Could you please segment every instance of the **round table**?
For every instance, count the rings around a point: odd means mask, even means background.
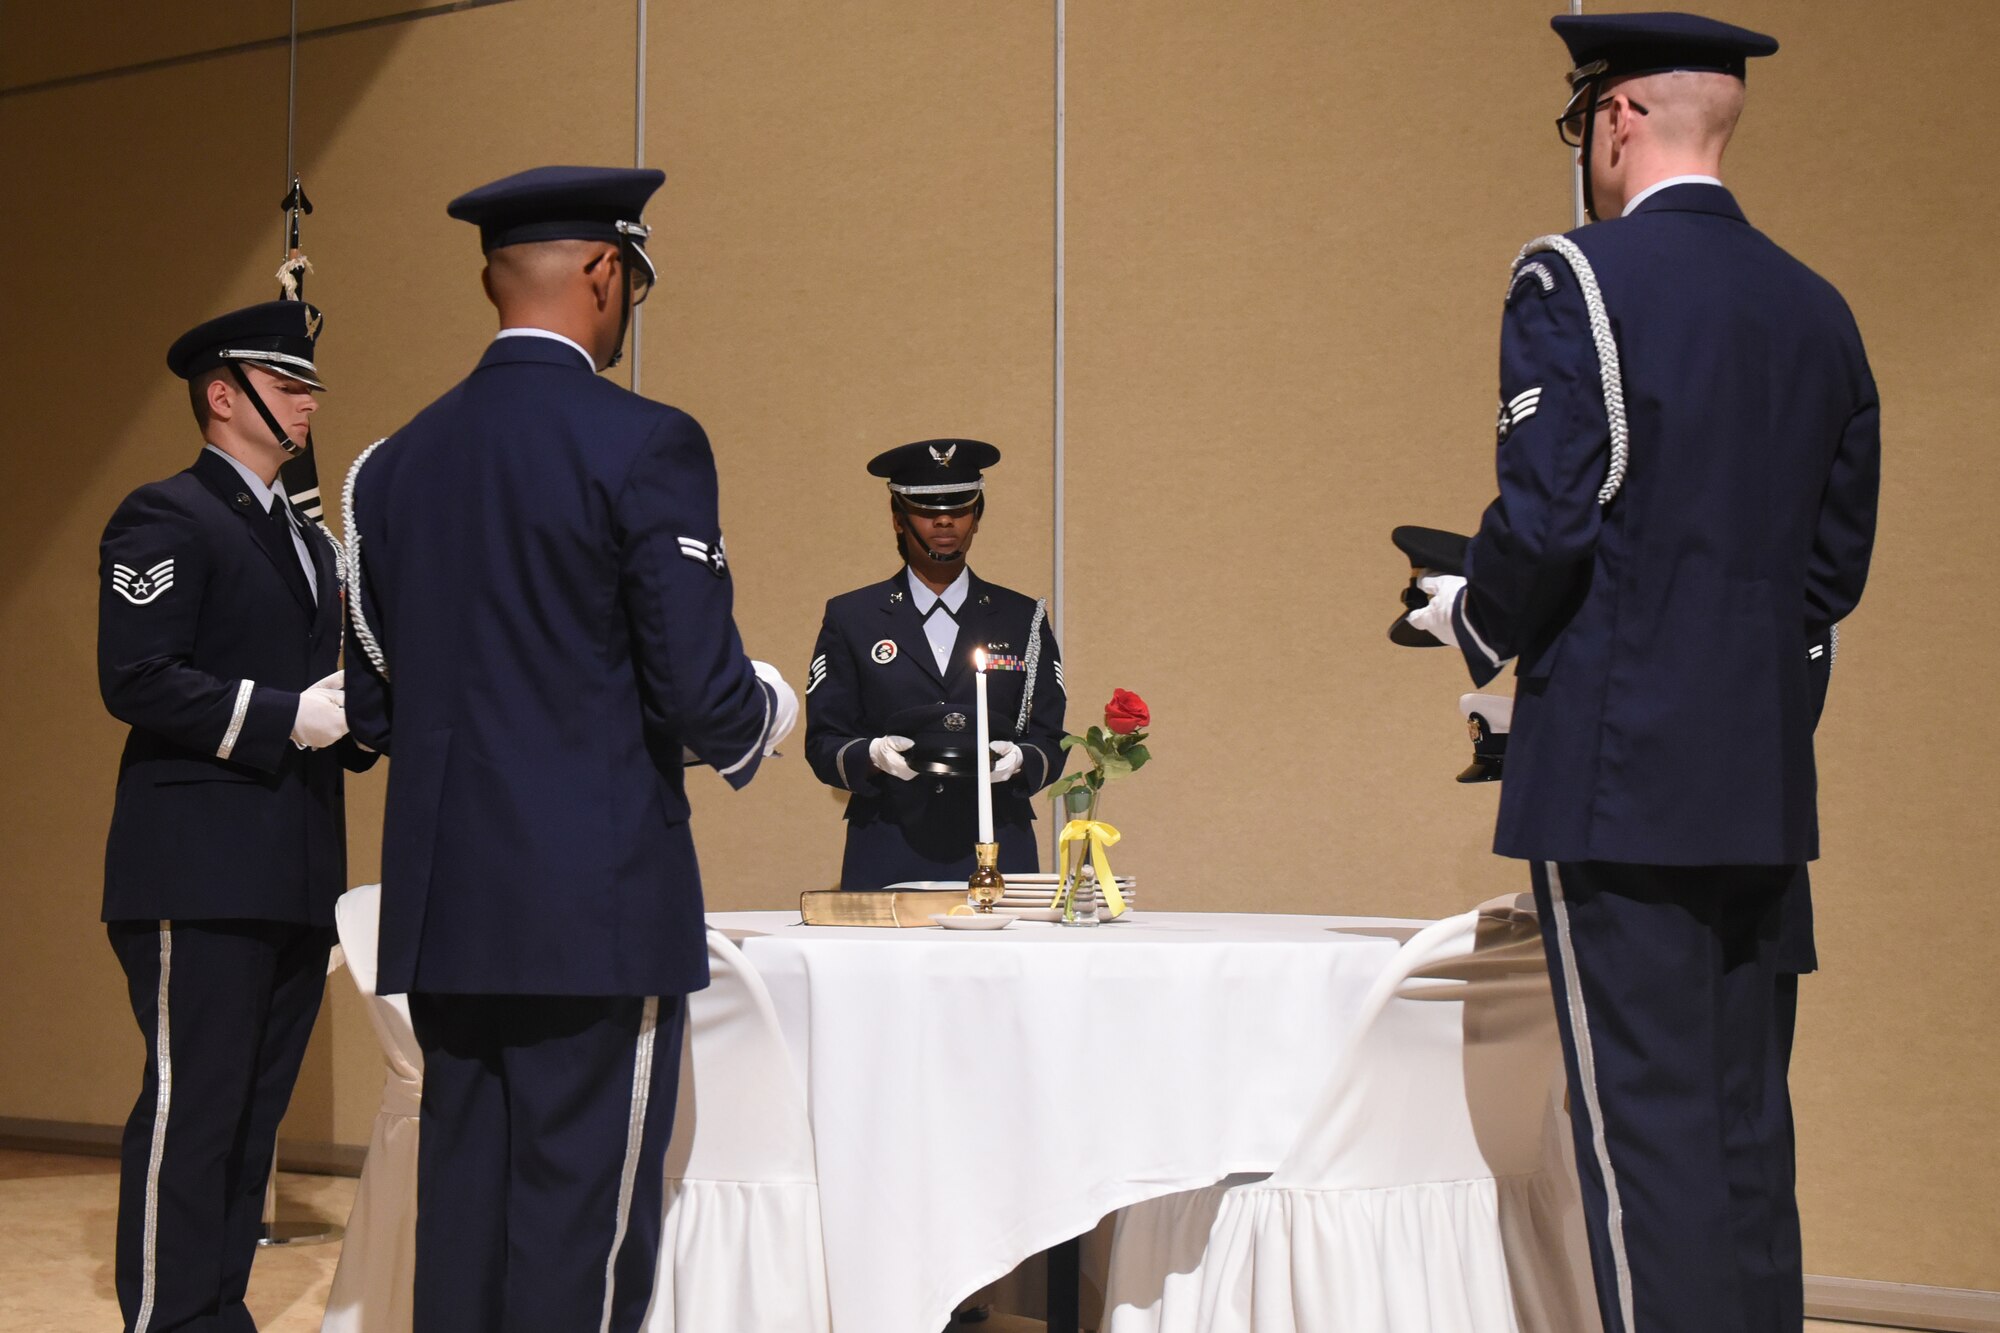
[[[815,1141],[833,1323],[836,1333],[938,1333],[959,1301],[1041,1250],[1089,1231],[1107,1213],[1141,1200],[1211,1183],[1230,1173],[1274,1170],[1296,1137],[1367,989],[1421,922],[1384,918],[1146,912],[1089,930],[1025,921],[995,932],[802,926],[795,912],[713,913],[708,923],[737,941],[768,987],[807,1094]]]

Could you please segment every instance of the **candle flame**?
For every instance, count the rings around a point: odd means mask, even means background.
[[[976,670],[983,673],[987,668],[987,657],[983,648],[975,649],[974,657]]]

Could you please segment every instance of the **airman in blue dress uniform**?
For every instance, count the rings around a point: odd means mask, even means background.
[[[949,438],[916,442],[883,452],[868,467],[889,484],[891,521],[905,566],[890,578],[829,600],[808,673],[806,750],[814,771],[827,785],[849,792],[841,888],[874,889],[905,881],[965,879],[973,869],[976,819],[972,752],[975,650],[986,654],[992,738],[993,815],[1002,875],[1038,869],[1032,797],[1062,773],[1064,693],[1060,654],[1042,602],[976,577],[965,563],[984,511],[983,472],[999,461],[999,449],[982,441]]]
[[[348,698],[357,738],[391,755],[384,840],[379,990],[406,991],[425,1058],[414,1309],[416,1331],[638,1329],[651,1291],[687,994],[708,984],[702,898],[684,786],[684,756],[711,767],[734,788],[748,783],[796,718],[796,699],[776,671],[745,656],[736,628],[710,441],[694,419],[597,376],[621,355],[630,311],[652,286],[641,209],[663,180],[659,171],[547,166],[509,177],[454,199],[449,214],[478,226],[502,330],[469,376],[357,462],[346,487],[355,596]]]
[[[1480,685],[1513,659],[1518,679],[1495,851],[1531,860],[1564,1037],[1572,1116],[1606,1333],[1746,1333],[1800,1326],[1802,1299],[1783,1066],[1790,1044],[1782,975],[1811,967],[1803,866],[1818,854],[1813,729],[1822,695],[1811,652],[1860,599],[1873,546],[1879,469],[1879,402],[1855,321],[1836,290],[1752,227],[1717,173],[1743,102],[1746,59],[1775,52],[1772,38],[1689,14],[1630,14],[1553,19],[1574,60],[1563,137],[1581,150],[1594,225],[1531,245],[1516,266],[1502,323],[1499,489],[1465,555],[1464,577],[1431,576],[1411,625],[1458,647]]]
[[[148,1052],[142,1088],[124,1132],[114,1277],[127,1330],[255,1330],[244,1302],[277,1135],[323,995],[336,899],[346,885],[343,770],[367,768],[373,757],[347,741],[338,664],[342,619],[339,558],[324,531],[297,519],[277,472],[303,439],[321,385],[313,357],[322,314],[302,301],[275,301],[228,313],[188,331],[168,351],[168,368],[185,380],[206,444],[189,469],[131,493],[109,521],[101,545],[98,665],[106,708],[128,726],[106,853],[103,915]]]

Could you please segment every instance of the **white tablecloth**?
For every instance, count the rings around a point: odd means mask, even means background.
[[[995,933],[803,927],[794,912],[712,913],[709,923],[736,939],[769,987],[810,1101],[835,1333],[938,1333],[958,1301],[1044,1248],[1089,1230],[1103,1215],[1132,1203],[1279,1164],[1324,1084],[1332,1055],[1370,983],[1420,923],[1388,919],[1150,912],[1091,930],[1024,922]]]

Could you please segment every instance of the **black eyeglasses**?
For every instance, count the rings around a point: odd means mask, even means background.
[[[1594,107],[1578,104],[1588,96],[1590,90],[1588,86],[1577,92],[1563,114],[1555,120],[1563,144],[1573,148],[1581,148],[1586,117],[1608,108],[1614,104],[1613,99],[1607,98],[1597,101]],[[1626,101],[1634,113],[1641,115],[1649,115],[1649,109],[1628,97]]]
[[[638,264],[628,266],[628,277],[632,306],[642,305],[649,295],[655,283],[655,274],[648,259],[639,250],[640,260]],[[610,254],[601,254],[585,267],[585,273],[592,272],[604,259],[615,257],[618,251]]]

